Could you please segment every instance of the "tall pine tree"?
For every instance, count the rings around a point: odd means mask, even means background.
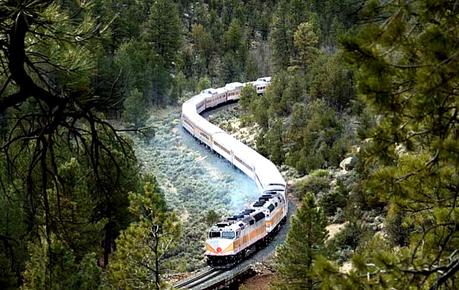
[[[161,276],[165,271],[166,267],[164,262],[171,250],[176,246],[179,239],[180,231],[180,224],[178,219],[174,213],[166,209],[164,198],[160,193],[158,186],[155,180],[145,183],[143,194],[133,193],[130,194],[130,212],[139,219],[135,222],[131,223],[129,227],[121,233],[117,243],[117,249],[115,253],[114,258],[107,272],[107,285],[115,288],[130,289],[164,289],[165,285],[164,281],[162,281]]]
[[[277,255],[277,261],[278,279],[275,283],[275,289],[286,289],[290,290],[297,289],[311,289],[316,288],[320,279],[313,271],[315,260],[323,253],[325,240],[327,236],[325,215],[322,208],[318,207],[312,193],[307,193],[302,201],[301,206],[293,217],[291,223],[291,228],[288,234],[286,242],[279,248]]]

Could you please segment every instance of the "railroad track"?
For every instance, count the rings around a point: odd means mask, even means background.
[[[195,288],[213,278],[223,273],[224,271],[225,270],[210,268],[212,267],[206,267],[206,268],[192,277],[175,285],[174,288],[183,289],[191,289]]]

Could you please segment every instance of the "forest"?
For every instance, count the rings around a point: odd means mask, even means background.
[[[243,126],[254,132],[254,148],[287,172],[291,194],[299,207],[291,220],[286,242],[276,250],[270,289],[457,289],[459,282],[459,141],[458,114],[459,84],[459,4],[450,0],[321,0],[85,0],[0,0],[0,289],[170,289],[168,277],[191,267],[196,261],[183,259],[183,240],[188,224],[166,199],[157,177],[141,168],[141,161],[135,150],[135,138],[152,135],[147,122],[155,108],[176,107],[201,90],[237,81],[244,82],[271,75],[273,80],[263,96],[246,86],[241,93],[237,116]],[[202,211],[202,220],[210,224],[221,217],[211,208]],[[342,230],[332,236],[326,228],[332,224],[343,224]]]

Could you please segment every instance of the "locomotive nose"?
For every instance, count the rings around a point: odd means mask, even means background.
[[[226,254],[232,251],[233,249],[232,244],[233,246],[233,241],[224,239],[209,239],[206,244],[207,252],[207,254],[214,255]]]

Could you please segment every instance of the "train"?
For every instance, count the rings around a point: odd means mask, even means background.
[[[253,86],[259,96],[264,93],[271,81],[271,77],[262,77],[255,81],[243,83],[235,82],[227,84],[223,87],[205,89],[182,104],[181,123],[184,129],[201,142],[232,164],[255,182],[260,192],[260,197],[248,207],[243,209],[240,213],[218,222],[209,229],[205,244],[206,248],[205,255],[209,266],[216,268],[228,268],[249,256],[268,241],[275,234],[286,219],[288,211],[288,202],[286,198],[286,182],[275,165],[269,160],[248,146],[239,141],[201,116],[201,113],[226,103],[239,100],[242,88],[246,86]]]

